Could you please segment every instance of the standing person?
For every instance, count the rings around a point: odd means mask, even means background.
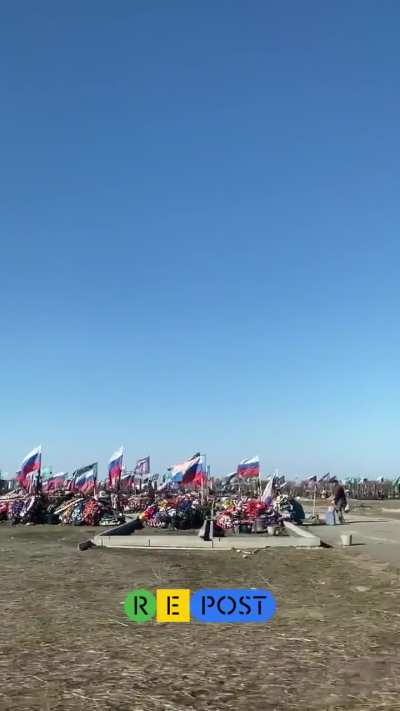
[[[333,501],[335,508],[335,510],[338,516],[340,523],[344,523],[344,517],[343,512],[347,505],[347,501],[345,491],[343,486],[337,481],[334,491],[334,496]]]

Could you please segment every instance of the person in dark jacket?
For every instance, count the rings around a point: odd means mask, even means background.
[[[346,507],[347,503],[346,495],[344,488],[341,484],[337,483],[334,490],[334,496],[333,500],[336,512],[340,523],[344,523],[344,511]]]

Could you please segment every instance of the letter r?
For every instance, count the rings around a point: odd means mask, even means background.
[[[140,610],[143,614],[147,615],[146,605],[148,601],[145,597],[140,595],[141,596],[135,596],[134,601],[134,613],[136,617],[137,615]]]

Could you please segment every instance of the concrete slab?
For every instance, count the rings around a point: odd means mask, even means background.
[[[300,537],[307,540],[315,539],[317,537],[313,530],[311,530],[303,526],[299,526],[289,521],[285,521],[284,526],[291,536],[295,536]]]
[[[171,550],[175,549],[217,551],[235,550],[251,550],[272,547],[291,547],[312,548],[320,546],[320,539],[313,533],[292,524],[285,524],[290,536],[244,535],[216,538],[211,541],[206,541],[194,535],[156,535],[137,534],[129,535],[115,535],[114,530],[111,535],[107,532],[95,536],[92,540],[95,545],[104,547],[155,550]]]
[[[310,527],[321,540],[329,545],[337,546],[341,546],[341,534],[353,534],[353,544],[369,546],[378,544],[385,545],[398,545],[400,559],[400,521],[395,519],[372,517],[367,515],[363,516],[350,513],[346,515],[344,524],[338,524],[334,526],[318,525]]]

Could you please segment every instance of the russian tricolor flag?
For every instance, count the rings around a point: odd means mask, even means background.
[[[256,477],[259,477],[260,471],[260,464],[259,457],[257,456],[252,458],[243,460],[239,463],[237,471],[238,476],[244,479]]]
[[[40,446],[28,453],[22,462],[20,471],[17,477],[17,480],[21,487],[31,492],[33,491],[35,481],[40,477],[42,449]]]
[[[57,473],[42,482],[42,491],[45,493],[51,493],[65,488],[67,475],[66,473],[60,472],[62,473]]]
[[[195,454],[192,458],[181,463],[177,464],[170,468],[170,475],[169,480],[173,482],[179,483],[186,484],[192,483],[196,474],[197,468],[201,458],[201,454]]]
[[[131,488],[135,481],[134,477],[134,473],[131,471],[123,469],[121,473],[120,482],[120,488],[122,491],[129,492]]]
[[[330,472],[329,472],[324,475],[318,480],[318,483],[324,482],[328,483],[332,483],[337,480],[335,476],[331,476]]]
[[[110,459],[108,467],[108,483],[111,489],[117,490],[119,487],[123,465],[123,457],[124,451],[122,447],[114,453]]]
[[[268,479],[266,484],[264,490],[261,495],[261,501],[266,504],[271,504],[273,499],[275,479],[275,476],[273,476]]]
[[[205,455],[201,455],[197,464],[196,469],[193,480],[193,484],[199,486],[205,485],[207,482],[207,476],[206,459]]]
[[[93,464],[76,471],[74,477],[71,487],[73,491],[78,491],[86,495],[92,492],[94,493],[97,479],[97,464]]]
[[[148,456],[137,461],[134,472],[135,472],[135,475],[142,476],[148,475],[150,472],[150,457]]]

